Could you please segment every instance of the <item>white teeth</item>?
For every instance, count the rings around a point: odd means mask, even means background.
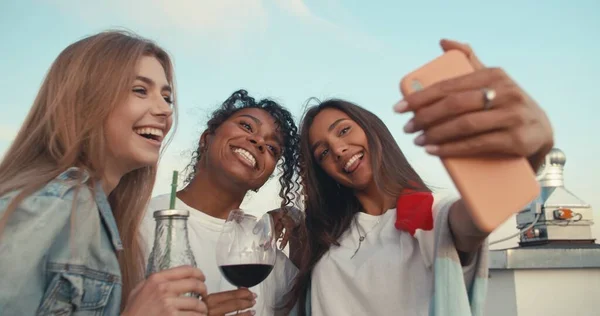
[[[134,132],[140,135],[150,135],[157,136],[159,139],[160,141],[164,135],[163,131],[160,129],[148,127],[144,127],[142,128],[138,128],[134,129]]]
[[[233,151],[238,154],[246,160],[254,167],[256,166],[256,159],[252,156],[250,152],[241,148],[235,148]]]
[[[354,164],[357,160],[363,157],[363,153],[360,153],[356,154],[350,158],[344,167],[344,169],[347,173],[348,172],[348,168]]]

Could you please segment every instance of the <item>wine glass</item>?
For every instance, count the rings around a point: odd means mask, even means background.
[[[240,209],[236,209],[231,211],[223,227],[222,231],[217,242],[217,263],[225,279],[234,286],[248,288],[254,287],[266,279],[271,272],[275,263],[276,255],[276,241],[274,237],[274,226],[270,215],[266,214],[260,218],[245,213]]]

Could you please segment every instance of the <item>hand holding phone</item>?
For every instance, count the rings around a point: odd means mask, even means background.
[[[424,132],[414,140],[417,145],[424,146],[429,153],[440,156],[444,165],[470,211],[475,224],[484,232],[491,232],[516,212],[520,211],[539,195],[540,189],[535,177],[530,161],[542,162],[545,155],[553,146],[552,130],[546,115],[526,93],[500,69],[485,68],[468,46],[450,41],[441,41],[446,53],[401,79],[400,89],[405,98],[395,110],[399,112],[413,112],[414,116],[405,127],[407,133]],[[543,159],[533,159],[539,156]]]

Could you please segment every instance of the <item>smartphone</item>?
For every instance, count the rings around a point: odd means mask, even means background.
[[[441,158],[442,162],[454,183],[478,228],[485,232],[491,232],[498,227],[515,213],[521,211],[540,194],[540,186],[536,179],[534,172],[525,158],[521,157],[488,157],[453,157],[451,158]],[[405,96],[439,82],[473,72],[474,70],[466,55],[456,50],[451,50],[402,78],[400,85],[401,93]]]

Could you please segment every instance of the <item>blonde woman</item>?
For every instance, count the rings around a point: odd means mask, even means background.
[[[206,306],[201,300],[179,296],[189,291],[207,295],[202,271],[190,267],[181,267],[156,274],[144,281],[138,228],[151,194],[161,146],[173,123],[174,102],[173,66],[167,53],[152,42],[124,32],[104,32],[80,40],[62,51],[50,68],[25,122],[0,164],[0,310],[7,315],[206,315]]]

